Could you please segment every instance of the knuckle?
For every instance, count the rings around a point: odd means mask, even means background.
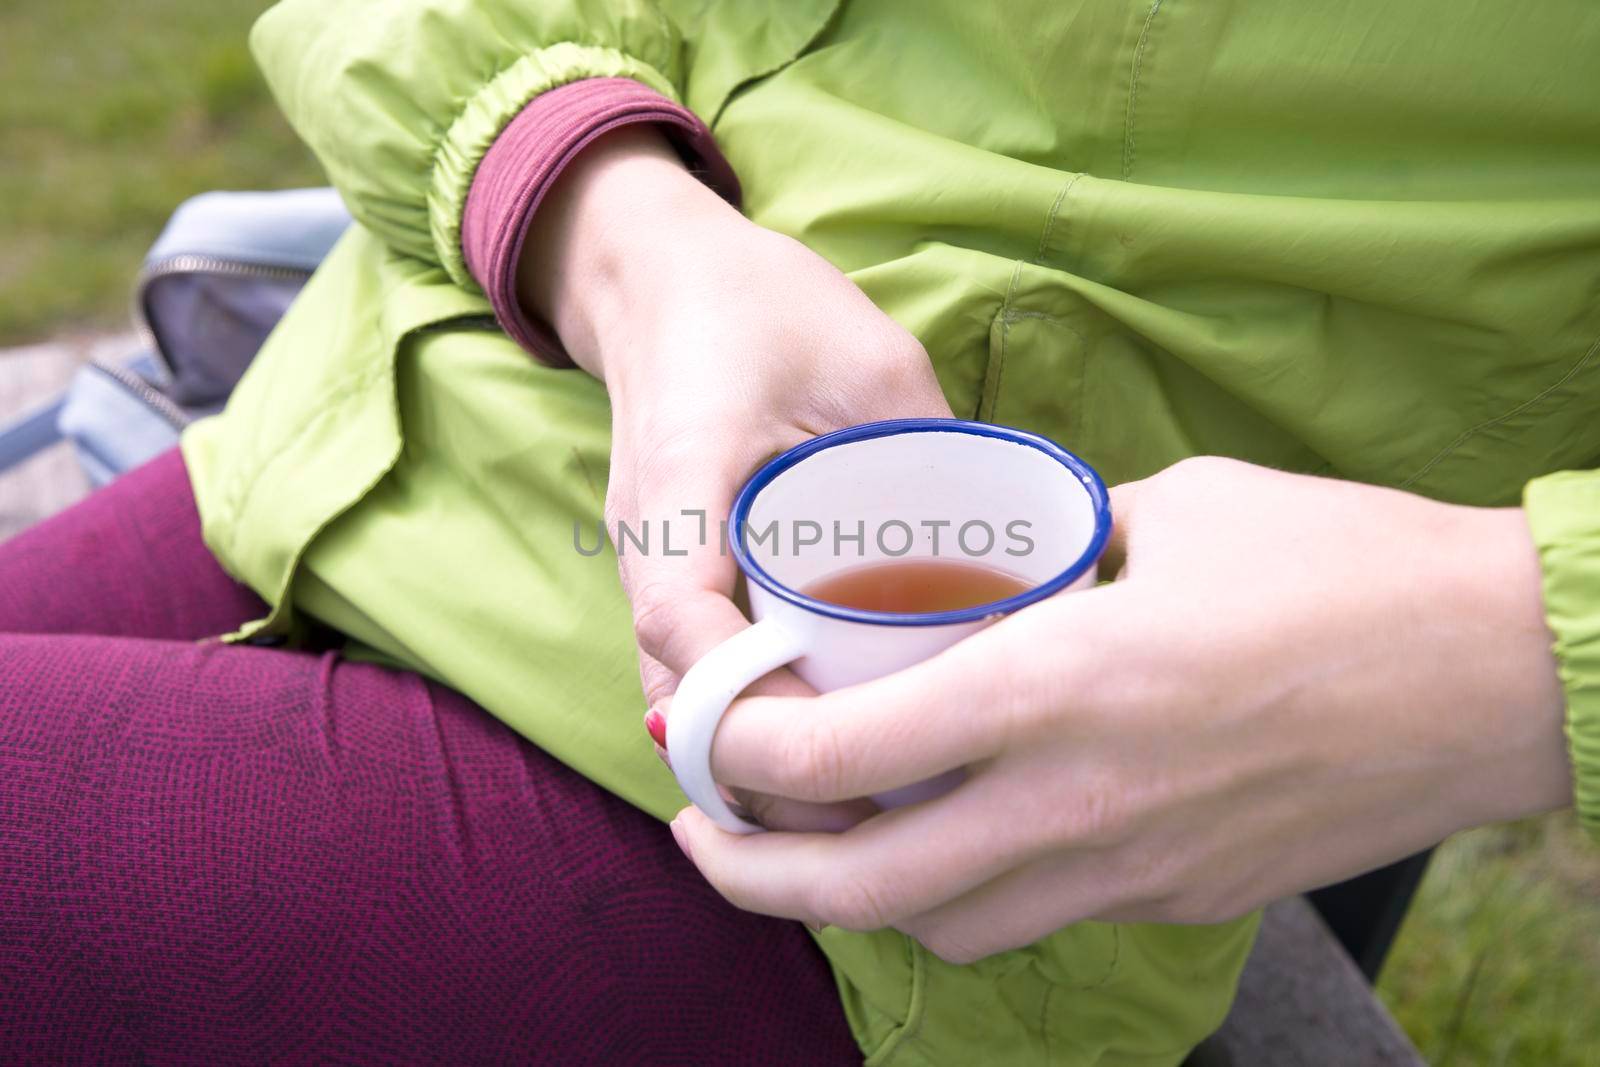
[[[1021,686],[1000,686],[989,709],[987,725],[991,727],[1000,749],[1015,749],[1034,743],[1036,738],[1048,736],[1049,723],[1048,718],[1039,707],[1039,702],[1029,699]]]
[[[1114,776],[1097,776],[1086,779],[1084,787],[1069,794],[1058,807],[1056,835],[1060,841],[1077,846],[1101,848],[1115,846],[1126,842],[1132,834],[1135,821],[1123,789]]]
[[[1208,925],[1232,921],[1265,904],[1267,900],[1260,893],[1259,888],[1231,880],[1218,883],[1196,881],[1192,890],[1181,897],[1179,913],[1183,923]]]
[[[636,530],[640,527],[636,495],[619,477],[613,479],[607,491],[602,508],[602,520],[605,531],[614,548],[624,526]],[[625,573],[637,556],[623,555],[617,558]]]
[[[1197,455],[1187,457],[1173,464],[1168,468],[1168,472],[1183,472],[1190,476],[1199,476],[1212,475],[1225,468],[1233,461],[1223,457],[1212,455]]]
[[[658,416],[641,426],[638,442],[641,446],[633,454],[633,481],[639,487],[641,499],[648,499],[650,487],[656,485],[658,477],[669,476],[684,471],[701,469],[705,462],[703,427],[697,420]]]
[[[919,414],[935,414],[947,407],[930,359],[920,342],[889,320],[884,326],[868,325],[851,348],[853,373],[821,391],[813,400],[818,416],[831,423],[849,425],[860,421],[863,415],[886,417],[907,414],[908,404]]]
[[[661,701],[675,692],[678,679],[671,671],[652,659],[642,658],[640,666],[641,685],[647,708],[653,708]]]
[[[883,373],[893,385],[914,396],[929,390],[937,390],[937,380],[926,348],[913,336],[896,326],[881,345]]]
[[[1235,478],[1250,466],[1244,462],[1226,457],[1211,455],[1202,455],[1184,458],[1156,475],[1152,480],[1152,485],[1160,487],[1165,491],[1187,494],[1212,492],[1221,484]]]
[[[666,583],[654,581],[643,583],[631,592],[631,601],[634,629],[639,649],[657,659],[670,642],[676,629],[676,607],[678,599]]]
[[[627,517],[628,509],[624,503],[624,499],[632,495],[623,492],[620,478],[611,485],[606,495],[601,513],[607,530],[614,530],[618,521]]]
[[[884,364],[891,372],[904,374],[909,373],[920,375],[930,368],[931,362],[926,350],[919,340],[896,324],[891,324],[885,331],[880,347],[884,357]]]
[[[1199,925],[1223,922],[1249,910],[1241,904],[1242,895],[1204,875],[1197,876],[1175,857],[1176,850],[1168,850],[1160,854],[1123,855],[1108,861],[1117,871],[1115,895],[1124,911],[1136,912],[1141,920],[1182,925]]]
[[[1050,657],[1012,667],[1006,681],[993,692],[993,728],[1002,731],[997,737],[1005,748],[1022,751],[1031,745],[1049,744],[1059,738],[1064,724],[1096,724],[1112,709],[1117,659],[1116,637],[1110,634],[1102,645],[1098,640],[1093,649],[1061,648]],[[1045,602],[1034,607],[1046,611],[1059,610],[1063,605]]]
[[[959,966],[965,966],[976,962],[991,954],[978,944],[955,931],[939,928],[922,933],[917,938],[924,947],[944,962]]]
[[[794,726],[788,733],[781,773],[785,791],[797,799],[820,801],[847,799],[840,793],[845,777],[843,746],[836,729],[826,717],[815,715],[794,721]]]
[[[870,878],[845,874],[820,885],[817,889],[813,912],[820,920],[847,930],[870,931],[881,929],[889,925],[892,917],[887,905],[887,896]]]
[[[1109,863],[1116,872],[1115,895],[1120,902],[1158,915],[1184,892],[1186,887],[1176,874],[1176,866],[1167,855],[1156,857],[1121,855],[1112,858]]]
[[[1156,921],[1176,925],[1203,925],[1221,922],[1230,917],[1221,902],[1203,894],[1188,892],[1179,892],[1159,898],[1154,907]]]
[[[764,915],[763,901],[745,885],[733,879],[727,878],[719,871],[702,871],[705,878],[722,898],[738,910]]]

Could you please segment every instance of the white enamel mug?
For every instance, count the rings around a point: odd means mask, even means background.
[[[953,419],[907,419],[860,425],[814,438],[769,461],[750,478],[733,504],[728,543],[747,581],[753,625],[713,649],[691,668],[675,693],[667,723],[667,745],[675,775],[687,797],[721,827],[746,834],[763,829],[727,805],[712,778],[709,759],[716,728],[733,699],[754,680],[785,664],[820,693],[865,682],[923,661],[1006,614],[1060,592],[1091,586],[1112,525],[1104,482],[1085,462],[1045,438],[1012,428]],[[913,614],[860,610],[815,599],[800,591],[826,576],[873,563],[931,558],[965,561],[1013,574],[1033,587],[1009,599],[953,611]],[[960,771],[872,798],[885,808],[926,799],[958,784]]]

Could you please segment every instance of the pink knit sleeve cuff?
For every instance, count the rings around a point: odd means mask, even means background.
[[[560,367],[572,364],[551,326],[526,312],[517,298],[517,265],[534,212],[566,166],[589,144],[609,130],[642,121],[659,125],[691,170],[720,195],[737,205],[741,194],[737,178],[704,123],[693,113],[642,84],[628,78],[594,78],[567,84],[536,96],[499,134],[476,170],[466,203],[461,231],[464,257],[469,271],[487,295],[500,324],[512,338],[542,362]]]

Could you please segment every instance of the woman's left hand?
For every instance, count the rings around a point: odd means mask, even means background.
[[[1462,828],[1566,805],[1572,786],[1562,730],[1563,700],[1542,611],[1539,564],[1520,510],[1448,506],[1396,491],[1267,470],[1234,461],[1198,458],[1112,492],[1118,531],[1106,566],[1116,583],[1039,602],[922,664],[874,682],[814,698],[752,697],[735,704],[716,735],[712,770],[724,784],[822,803],[873,794],[966,765],[967,781],[943,798],[878,815],[843,833],[724,834],[693,808],[679,814],[673,831],[704,874],[730,901],[749,910],[860,930],[895,926],[954,963],[1024,945],[1079,919],[1192,923],[1228,920],[1271,900],[1392,862]]]

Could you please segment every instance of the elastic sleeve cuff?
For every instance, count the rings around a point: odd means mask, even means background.
[[[467,269],[488,297],[501,326],[519,344],[546,364],[564,366],[572,364],[550,326],[525,312],[517,297],[516,274],[525,238],[538,206],[566,167],[594,140],[615,128],[636,123],[658,124],[694,173],[735,206],[741,197],[737,179],[704,123],[691,112],[638,81],[626,78],[600,77],[573,82],[538,95],[504,128],[482,159],[473,178],[462,221],[461,240]]]
[[[1556,638],[1554,648],[1567,701],[1566,729],[1575,782],[1575,803],[1579,820],[1591,838],[1600,844],[1600,471],[1557,473],[1531,481],[1524,490],[1524,510],[1544,568],[1543,595],[1548,623]]]

